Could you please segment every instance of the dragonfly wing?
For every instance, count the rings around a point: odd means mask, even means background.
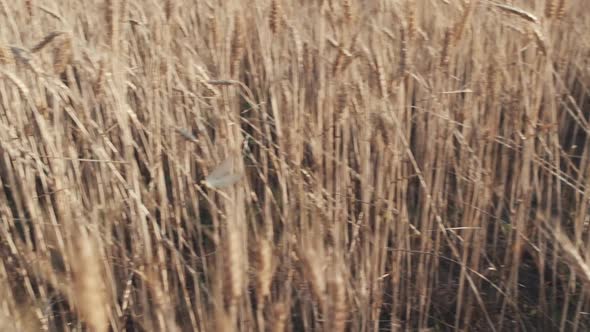
[[[205,183],[209,186],[213,188],[222,188],[230,186],[236,183],[241,177],[241,175],[237,174],[230,174],[223,177],[215,178],[217,177],[207,177],[205,181]]]
[[[211,187],[216,188],[221,188],[229,186],[237,182],[241,178],[241,174],[236,174],[232,172],[232,158],[228,158],[214,169],[205,180],[205,183]]]

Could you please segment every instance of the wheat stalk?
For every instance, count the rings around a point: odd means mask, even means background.
[[[55,51],[54,62],[54,73],[61,74],[65,70],[67,65],[69,65],[72,59],[73,54],[72,45],[72,40],[70,36],[64,35],[61,40]]]
[[[273,34],[277,33],[280,27],[280,23],[281,9],[279,2],[279,0],[271,0],[270,8],[269,21],[269,25],[271,30]]]
[[[545,9],[545,17],[549,18],[553,17],[556,11],[556,1],[558,0],[546,0]]]
[[[558,0],[558,2],[555,11],[555,16],[556,20],[562,20],[565,15],[566,11],[567,1],[565,0]]]

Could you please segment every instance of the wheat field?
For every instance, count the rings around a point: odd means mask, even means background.
[[[590,331],[590,8],[585,0],[109,0],[0,0],[0,331],[572,331]]]

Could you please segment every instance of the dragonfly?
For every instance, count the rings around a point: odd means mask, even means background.
[[[223,162],[213,169],[209,175],[205,178],[204,183],[211,188],[216,189],[225,188],[230,186],[236,183],[241,179],[243,174],[239,172],[235,172],[233,167],[234,165],[232,157],[229,157],[223,161]]]

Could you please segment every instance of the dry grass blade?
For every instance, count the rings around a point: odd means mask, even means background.
[[[502,11],[510,14],[515,15],[528,21],[534,23],[538,23],[538,18],[534,15],[520,8],[514,6],[506,5],[494,2],[489,2],[493,5],[498,8]]]
[[[48,14],[52,17],[63,23],[64,21],[63,17],[59,14],[52,10],[43,6],[38,6],[39,9]]]
[[[9,79],[18,89],[22,97],[23,96],[24,97],[29,95],[29,90],[22,80],[21,80],[11,72],[0,69],[0,71],[3,75],[5,77]]]
[[[534,28],[533,30],[533,34],[535,39],[535,41],[540,51],[546,56],[547,54],[547,48],[545,39],[542,34],[538,29]]]

